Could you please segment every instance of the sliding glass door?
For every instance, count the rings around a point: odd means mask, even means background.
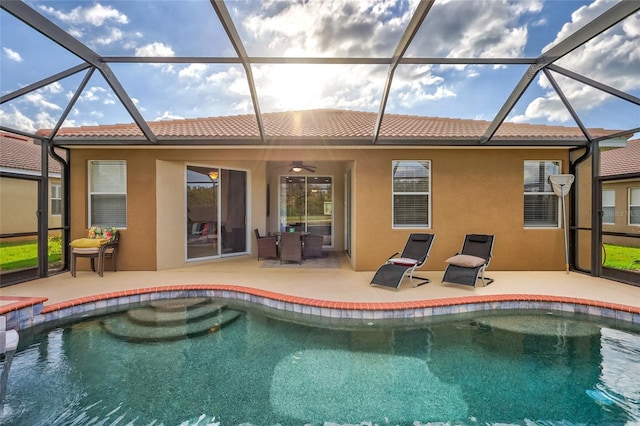
[[[333,203],[332,178],[324,176],[296,176],[281,176],[280,181],[280,231],[296,230],[324,236],[323,245],[332,246]]]
[[[187,250],[187,259],[198,259],[246,252],[247,230],[246,231],[247,185],[246,172],[242,171],[205,167],[188,166],[186,190],[187,196],[186,240]]]

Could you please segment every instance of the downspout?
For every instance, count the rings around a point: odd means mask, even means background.
[[[576,186],[576,190],[572,191],[569,196],[572,207],[569,215],[570,231],[570,247],[569,254],[570,268],[577,271],[590,274],[594,276],[599,276],[601,268],[597,266],[601,263],[601,254],[600,250],[601,242],[601,235],[600,231],[601,225],[599,214],[601,209],[601,194],[596,194],[597,192],[593,187],[598,185],[599,165],[599,149],[594,149],[594,145],[599,142],[590,141],[586,148],[585,153],[575,160],[570,162],[570,166],[569,173],[573,174],[576,178],[576,182],[579,182],[578,175],[578,166],[591,157],[592,157],[592,189],[591,206],[592,210],[591,225],[591,262],[592,266],[591,270],[586,270],[579,267],[577,260],[578,234],[579,229],[578,225],[579,199],[578,183]]]
[[[61,225],[62,231],[62,250],[64,254],[62,270],[67,270],[69,266],[70,252],[69,253],[70,229],[70,168],[69,161],[58,155],[55,151],[54,146],[51,140],[47,140],[49,155],[61,165],[62,173],[61,179],[62,183],[62,221]],[[65,149],[68,158],[69,150]]]
[[[38,193],[37,212],[36,210],[38,235],[37,239],[38,243],[37,249],[38,267],[38,277],[43,278],[48,276],[48,224],[49,208],[48,204],[49,196],[49,177],[47,141],[43,139],[40,146],[41,166]]]

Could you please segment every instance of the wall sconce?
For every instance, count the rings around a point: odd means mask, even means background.
[[[209,172],[208,175],[211,180],[217,180],[219,176],[219,172],[217,170],[213,170]]]

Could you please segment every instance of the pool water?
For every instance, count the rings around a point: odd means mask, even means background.
[[[12,361],[0,423],[4,425],[390,425],[446,424],[451,425],[640,425],[640,332],[638,328],[604,325],[601,319],[534,312],[478,313],[421,321],[378,321],[323,325],[301,324],[244,307],[226,308],[239,314],[223,326],[217,325],[183,339],[152,341],[117,338],[110,328],[124,313],[67,324],[30,336],[24,341]]]

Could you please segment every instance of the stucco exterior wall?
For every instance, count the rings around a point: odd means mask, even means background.
[[[402,250],[409,232],[429,232],[437,235],[425,270],[443,270],[446,266],[445,260],[460,250],[464,237],[468,233],[495,234],[494,256],[490,268],[498,270],[560,270],[564,268],[564,242],[562,229],[525,229],[523,207],[523,169],[525,160],[562,160],[564,168],[568,166],[566,154],[559,150],[471,150],[461,149],[405,150],[395,152],[384,150],[368,151],[362,161],[358,161],[355,176],[357,191],[356,210],[358,259],[357,270],[375,270],[392,252]],[[432,229],[392,229],[391,200],[391,160],[403,160],[408,159],[431,160],[432,172]]]
[[[123,230],[118,265],[122,270],[151,270],[182,267],[201,263],[185,261],[185,169],[187,165],[213,166],[239,169],[248,171],[249,208],[247,222],[249,250],[255,256],[254,227],[265,233],[278,230],[278,176],[288,174],[287,162],[302,161],[318,166],[315,176],[332,176],[334,196],[334,249],[342,251],[345,246],[345,172],[352,170],[352,230],[351,263],[357,271],[375,270],[391,254],[402,249],[410,232],[429,232],[437,235],[426,270],[444,270],[446,258],[460,250],[465,233],[489,233],[497,235],[490,270],[564,270],[564,242],[562,229],[525,229],[523,222],[523,169],[525,160],[561,160],[565,174],[568,167],[567,151],[558,149],[398,149],[385,147],[376,149],[287,147],[283,148],[245,149],[196,148],[190,149],[71,149],[72,238],[82,238],[87,232],[87,161],[102,159],[127,160],[127,228]],[[432,224],[430,229],[392,229],[392,205],[391,186],[392,160],[430,160],[432,169]],[[269,216],[267,216],[267,182],[269,186]]]
[[[0,234],[24,233],[29,232],[37,232],[37,218],[36,213],[38,209],[38,182],[34,180],[3,177],[0,180],[0,196],[2,200],[0,204]],[[49,198],[49,205],[48,226],[51,228],[59,227],[61,223],[61,215],[52,215],[51,211],[50,196]],[[60,182],[60,178],[53,178],[49,180],[49,185]],[[35,235],[31,237],[20,237],[12,238],[12,240],[29,239],[36,239]],[[59,231],[52,231],[50,235],[59,235]]]

